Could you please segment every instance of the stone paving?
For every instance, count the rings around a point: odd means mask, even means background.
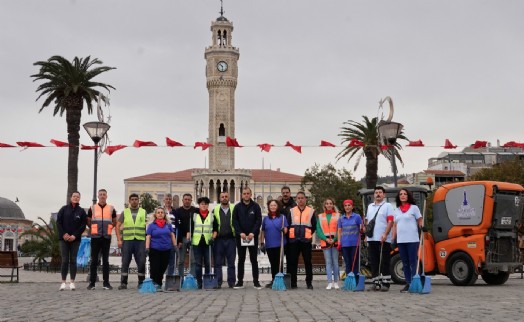
[[[519,274],[512,275],[506,284],[501,286],[488,286],[480,280],[473,287],[454,287],[446,277],[434,277],[432,281],[432,294],[424,295],[399,293],[401,285],[393,285],[388,293],[378,292],[345,292],[338,290],[326,290],[325,276],[314,276],[314,290],[307,290],[303,278],[299,276],[299,289],[279,292],[268,289],[257,290],[252,287],[252,282],[245,282],[246,288],[241,290],[225,289],[210,291],[201,290],[186,292],[140,294],[132,286],[136,285],[136,276],[130,277],[130,289],[123,291],[116,290],[120,276],[112,273],[110,280],[115,289],[110,291],[102,290],[99,282],[95,291],[87,291],[86,274],[77,275],[77,290],[58,292],[60,274],[21,271],[21,283],[0,283],[0,321],[185,321],[302,321],[520,321],[524,320],[524,283]],[[269,275],[261,275],[261,282],[269,282]]]

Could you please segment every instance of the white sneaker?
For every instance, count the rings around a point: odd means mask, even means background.
[[[61,285],[59,291],[64,291],[66,288],[66,283],[61,283]]]
[[[339,285],[338,282],[334,282],[336,283],[333,283],[334,289],[338,289],[337,290],[339,289]]]
[[[75,291],[76,289],[74,282],[70,282],[69,287],[69,288],[71,291]]]
[[[326,288],[327,290],[331,290],[332,288],[332,283],[328,283],[327,287]]]

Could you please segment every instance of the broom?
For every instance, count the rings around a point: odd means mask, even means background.
[[[154,293],[156,292],[156,288],[151,278],[150,277],[150,264],[148,265],[146,265],[146,273],[147,279],[146,277],[140,286],[140,287],[138,291],[142,294],[147,293]]]
[[[280,256],[279,273],[276,274],[272,285],[272,289],[278,291],[286,291],[286,288],[284,280],[284,275],[282,271],[283,261],[283,234],[284,222],[284,218],[282,218],[281,239],[280,252]]]
[[[354,272],[353,272],[359,248],[360,240],[360,234],[359,236],[359,242],[355,251],[354,257],[351,269],[352,270],[348,273],[343,286],[343,290],[348,291],[354,291],[356,288],[356,280]]]
[[[181,289],[184,290],[190,291],[191,290],[196,290],[198,289],[198,285],[196,279],[191,273],[189,267],[188,273],[184,278]],[[188,265],[191,266],[191,262],[192,244],[190,244],[189,257]],[[190,234],[191,232],[191,224],[192,220],[190,217]]]
[[[409,287],[408,292],[411,293],[421,293],[423,288],[421,280],[419,273],[419,270],[420,256],[417,256],[417,261],[416,274],[412,277],[412,281]],[[421,249],[422,241],[422,232],[421,230],[419,246],[419,250]]]

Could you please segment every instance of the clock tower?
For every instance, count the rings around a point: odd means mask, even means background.
[[[209,95],[209,106],[208,143],[213,145],[209,150],[209,170],[231,170],[235,169],[235,149],[226,146],[226,137],[235,138],[235,90],[237,86],[239,50],[232,46],[232,38],[233,24],[223,16],[223,8],[221,8],[220,15],[216,20],[211,23],[212,42],[210,47],[205,49],[207,87]]]

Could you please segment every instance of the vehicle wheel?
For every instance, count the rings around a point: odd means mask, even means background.
[[[462,252],[458,252],[450,256],[446,264],[446,268],[447,274],[453,284],[459,286],[465,286],[472,285],[477,281],[478,275],[476,274],[474,264],[470,256]]]
[[[498,274],[488,273],[486,273],[482,274],[482,278],[487,284],[492,285],[501,285],[505,283],[508,279],[509,277],[509,273],[507,272],[499,272]]]
[[[405,278],[403,270],[403,264],[399,253],[397,253],[391,258],[391,262],[390,267],[391,277],[394,282],[398,284],[405,284]]]

